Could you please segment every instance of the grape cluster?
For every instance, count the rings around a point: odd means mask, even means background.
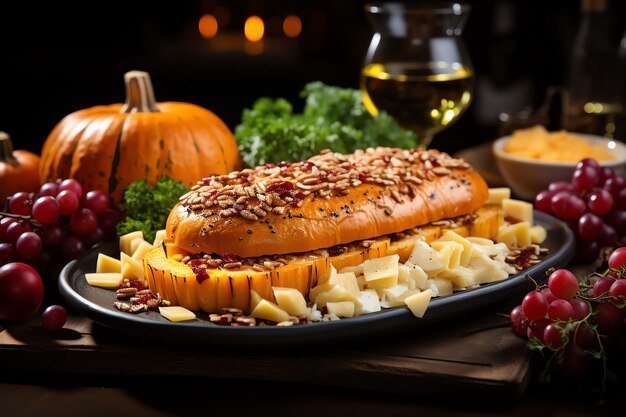
[[[18,192],[7,199],[7,209],[0,213],[0,266],[16,261],[26,262],[38,268],[40,272],[48,270],[56,260],[66,261],[75,259],[92,246],[115,235],[115,227],[119,219],[118,213],[111,207],[109,197],[103,192],[99,190],[84,191],[80,183],[72,178],[43,184],[37,193]]]
[[[592,274],[580,280],[568,269],[551,270],[546,286],[539,286],[533,291],[526,294],[521,304],[513,308],[509,315],[512,327],[515,332],[528,338],[531,349],[547,350],[553,354],[554,363],[559,365],[563,374],[570,377],[585,375],[593,369],[593,359],[605,359],[608,346],[614,346],[622,340],[625,332],[626,288],[626,247],[621,247],[614,250],[609,257],[609,268],[604,274]]]
[[[576,236],[577,248],[577,260],[581,262],[593,262],[598,258],[601,248],[606,247],[613,248],[626,245],[626,181],[623,177],[617,176],[611,168],[600,166],[596,160],[590,158],[586,158],[577,163],[571,182],[559,181],[551,183],[548,189],[538,193],[535,199],[535,208],[565,221]]]

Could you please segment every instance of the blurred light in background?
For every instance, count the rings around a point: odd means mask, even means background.
[[[299,36],[301,32],[302,28],[302,24],[300,18],[295,15],[291,15],[284,18],[283,24],[283,30],[286,36],[289,37],[294,38]]]
[[[209,39],[214,38],[218,31],[218,21],[213,15],[209,14],[205,14],[200,17],[198,24],[198,28],[200,33],[204,38]]]
[[[246,19],[244,30],[245,36],[248,41],[255,42],[259,41],[263,38],[264,32],[264,22],[260,17],[256,16],[251,16]]]
[[[231,14],[229,10],[225,7],[221,6],[219,6],[213,12],[216,18],[219,25],[219,26],[223,27],[229,24],[231,19]]]

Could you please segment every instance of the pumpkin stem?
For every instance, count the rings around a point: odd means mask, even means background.
[[[0,162],[10,163],[12,164],[17,163],[17,159],[13,155],[13,146],[10,137],[6,132],[0,131]]]
[[[159,112],[156,102],[154,92],[149,74],[147,72],[139,71],[129,71],[124,76],[126,88],[126,100],[124,105],[119,112],[123,113],[150,112]]]

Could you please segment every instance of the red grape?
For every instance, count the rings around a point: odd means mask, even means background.
[[[59,184],[54,182],[49,182],[42,185],[37,195],[40,197],[47,196],[56,197],[59,192]]]
[[[599,351],[600,346],[598,340],[596,333],[587,325],[583,323],[575,329],[570,333],[570,338],[573,343],[580,347],[584,349]]]
[[[87,235],[82,237],[82,240],[86,249],[91,247],[98,243],[102,242],[104,239],[104,233],[101,228],[98,228],[91,233]]]
[[[41,278],[35,269],[26,264],[18,262],[13,262],[0,267],[0,319],[18,322],[26,320],[34,315],[41,305],[44,294],[44,287]]]
[[[588,206],[590,210],[594,213],[598,215],[603,215],[609,212],[612,208],[614,203],[612,195],[608,191],[604,190],[598,190],[589,194],[588,199]]]
[[[25,192],[17,192],[10,198],[9,203],[9,211],[15,214],[27,216],[31,214],[32,201],[29,193]]]
[[[586,318],[590,311],[589,309],[589,305],[583,300],[575,298],[575,299],[568,300],[572,308],[573,313],[572,318],[577,321],[582,320]]]
[[[544,330],[543,337],[544,343],[553,348],[560,348],[563,344],[563,339],[561,333],[559,329],[555,323],[549,323]]]
[[[617,234],[614,228],[611,226],[605,223],[603,223],[603,232],[599,240],[599,243],[603,246],[610,246],[615,245],[617,238]]]
[[[595,167],[587,166],[583,166],[575,170],[572,180],[572,183],[578,191],[583,191],[588,190],[592,188],[599,182],[600,178],[598,171]]]
[[[558,299],[549,304],[548,311],[548,316],[551,320],[556,321],[567,321],[574,316],[574,311],[572,305],[567,301],[562,299]]]
[[[13,245],[9,243],[0,243],[0,267],[11,262],[14,262],[16,258],[16,253]]]
[[[618,210],[626,210],[626,188],[623,188],[617,192],[613,197],[614,197],[614,207]]]
[[[65,233],[61,227],[57,225],[51,225],[44,228],[39,232],[42,239],[43,243],[46,247],[53,248],[58,248],[62,244]]]
[[[597,322],[599,330],[604,334],[611,336],[615,336],[624,330],[624,312],[610,303],[599,303],[596,307],[595,320]]]
[[[563,361],[561,365],[561,370],[564,377],[571,378],[580,378],[590,373],[594,364],[590,355],[577,345],[568,343],[565,347],[563,353]]]
[[[609,292],[609,296],[617,298],[613,303],[619,304],[623,304],[626,300],[626,279],[619,279],[614,282],[611,286]],[[620,299],[617,297],[623,297]]]
[[[66,179],[61,182],[61,183],[59,187],[59,191],[69,190],[73,192],[80,198],[81,198],[83,193],[82,188],[82,187],[79,182],[74,179]]]
[[[605,181],[603,188],[609,192],[615,198],[622,189],[626,187],[626,181],[623,177],[617,176]]]
[[[83,207],[87,208],[91,210],[96,214],[100,214],[110,206],[109,201],[109,197],[103,192],[99,190],[94,190],[86,193],[83,202]]]
[[[602,235],[604,231],[604,224],[600,218],[596,215],[592,213],[586,213],[579,219],[578,224],[578,232],[581,237],[586,240],[595,240],[599,239]]]
[[[42,327],[48,331],[57,331],[63,328],[67,318],[67,314],[66,310],[62,306],[56,305],[52,305],[47,307],[42,314],[41,319]]]
[[[548,214],[552,214],[551,200],[556,191],[545,190],[538,193],[536,197],[534,203],[536,208],[541,211]]]
[[[60,210],[59,205],[54,197],[49,196],[45,196],[37,199],[33,205],[32,212],[33,218],[44,225],[56,223],[59,218],[61,213]]]
[[[561,191],[552,196],[551,205],[552,211],[559,217],[565,220],[572,220],[577,219],[585,213],[586,209],[585,202],[580,198],[565,191]]]
[[[89,234],[95,231],[98,225],[98,220],[96,214],[92,211],[86,208],[81,208],[71,215],[70,220],[70,227],[73,232],[80,236],[84,236]]]
[[[32,260],[38,257],[41,252],[42,245],[42,241],[39,235],[33,232],[25,232],[18,238],[15,247],[17,253],[19,257],[28,260]]]
[[[544,318],[547,312],[548,308],[548,304],[546,299],[544,295],[536,291],[526,294],[522,302],[522,309],[524,316],[531,320],[539,320]]]
[[[556,181],[551,183],[550,182],[548,189],[549,191],[553,191],[555,193],[559,191],[567,191],[571,193],[575,193],[576,189],[572,183],[564,181]]]
[[[599,171],[600,177],[599,183],[601,184],[605,184],[607,180],[608,180],[615,177],[615,173],[613,169],[609,167],[600,167]]]
[[[558,269],[551,273],[548,279],[548,286],[551,292],[557,297],[566,300],[568,300],[576,295],[579,288],[578,282],[576,276],[571,271],[564,269]]]
[[[70,260],[78,258],[84,251],[84,245],[80,238],[73,235],[69,235],[64,241],[61,247],[61,252],[66,259]]]
[[[7,229],[5,233],[5,241],[14,245],[21,234],[25,232],[31,231],[31,228],[29,224],[23,224],[19,222],[15,222],[10,224]]]
[[[108,238],[114,236],[116,231],[116,226],[119,221],[119,215],[115,210],[108,208],[98,215],[98,219],[99,227],[104,231],[104,236]]]
[[[620,210],[614,210],[604,216],[604,219],[609,225],[613,227],[618,235],[622,236],[626,234],[626,211]]]
[[[557,299],[557,297],[553,294],[552,293],[549,288],[545,287],[540,290],[540,291],[546,298],[547,303],[549,304],[553,302],[553,301]]]
[[[512,309],[509,315],[510,321],[513,328],[515,332],[521,335],[526,335],[527,322],[526,318],[523,314],[521,304]]]
[[[542,320],[531,321],[527,326],[527,330],[526,334],[528,339],[532,339],[535,338],[542,342],[543,342],[543,334],[545,327],[552,322],[548,319],[540,319]]]
[[[611,254],[608,261],[608,266],[613,269],[619,269],[626,266],[626,247],[621,247],[614,250]]]
[[[61,214],[65,215],[69,215],[73,213],[78,209],[79,205],[79,199],[77,195],[73,191],[69,190],[65,190],[60,192],[56,198],[60,209]]]
[[[611,286],[615,281],[615,279],[611,277],[602,277],[595,283],[592,289],[591,297],[596,298],[601,296],[609,291]]]
[[[590,167],[596,170],[600,168],[600,167],[599,163],[594,159],[588,157],[581,160],[577,163],[576,168],[577,169],[579,170],[585,167]]]
[[[11,224],[16,222],[15,218],[9,217],[2,217],[0,220],[0,243],[5,242],[7,241],[6,232],[8,228]]]

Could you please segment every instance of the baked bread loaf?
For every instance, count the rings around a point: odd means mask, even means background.
[[[167,221],[167,238],[170,244],[189,253],[234,254],[244,258],[311,251],[399,232],[436,221],[472,213],[485,204],[489,190],[483,178],[465,162],[435,150],[404,150],[392,148],[370,148],[346,155],[326,151],[303,162],[274,164],[201,179],[175,206]]]

